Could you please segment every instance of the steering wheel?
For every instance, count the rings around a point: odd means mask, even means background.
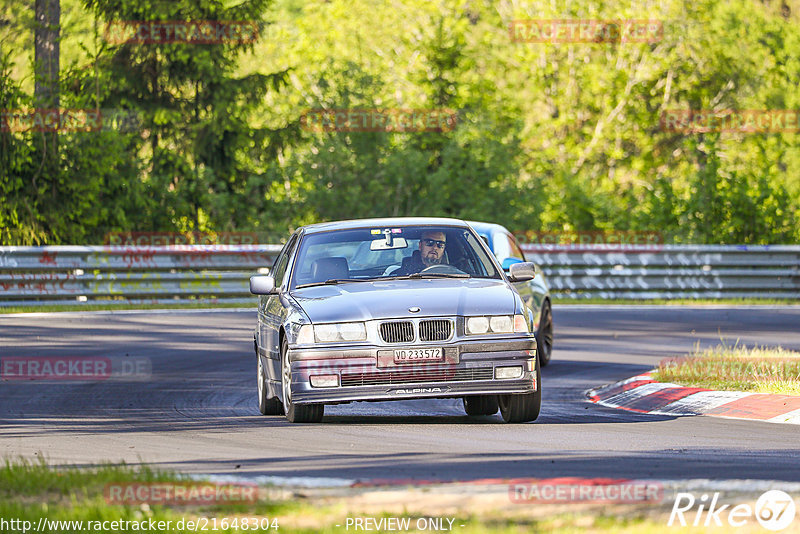
[[[437,264],[426,267],[420,273],[427,273],[425,272],[436,274],[434,273],[447,274],[466,274],[465,272],[451,265],[447,264]]]

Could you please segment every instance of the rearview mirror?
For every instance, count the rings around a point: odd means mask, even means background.
[[[370,251],[379,251],[401,249],[407,248],[408,245],[406,239],[402,237],[394,237],[389,244],[384,238],[373,240],[370,244]]]
[[[272,276],[264,275],[258,275],[250,277],[250,293],[258,295],[265,295],[274,293],[275,287],[275,281]]]
[[[521,262],[510,265],[508,277],[511,282],[522,282],[530,280],[536,276],[535,265],[530,262]]]

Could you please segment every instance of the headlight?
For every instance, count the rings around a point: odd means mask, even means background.
[[[523,315],[502,315],[500,316],[484,316],[468,317],[466,320],[466,334],[471,335],[498,333],[529,332]]]
[[[345,341],[362,341],[366,340],[366,328],[364,322],[354,322],[350,323],[342,323],[314,325],[314,333],[317,342],[324,342],[322,343]]]
[[[493,332],[512,332],[512,320],[510,316],[495,316],[490,318],[490,327]]]
[[[351,341],[366,340],[366,332],[364,323],[343,323],[339,325],[339,335],[346,341]]]
[[[325,325],[314,325],[314,329],[317,342],[332,342],[337,340],[339,336],[337,325],[331,324]]]
[[[483,334],[488,332],[489,326],[489,319],[486,317],[468,317],[466,323],[466,330],[467,334]]]

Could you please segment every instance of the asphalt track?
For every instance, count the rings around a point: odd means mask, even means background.
[[[601,407],[585,401],[584,390],[646,371],[663,358],[720,342],[771,345],[800,350],[800,308],[559,307],[555,308],[556,347],[551,364],[543,370],[543,408],[537,423],[506,426],[498,416],[471,419],[464,416],[459,400],[364,403],[327,407],[323,424],[291,425],[282,417],[259,416],[255,396],[255,358],[251,349],[255,311],[104,313],[84,313],[0,316],[0,357],[98,356],[151,358],[152,378],[145,381],[90,381],[84,382],[0,381],[0,457],[44,457],[56,464],[89,465],[103,461],[140,463],[198,473],[358,479],[472,480],[489,478],[570,476],[678,480],[687,479],[744,479],[800,481],[800,426],[705,417],[669,417],[644,415]]]

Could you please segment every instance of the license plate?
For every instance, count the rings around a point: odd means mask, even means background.
[[[413,363],[423,361],[439,361],[443,360],[443,348],[420,348],[418,349],[398,349],[394,350],[394,362],[399,364],[406,363]]]

